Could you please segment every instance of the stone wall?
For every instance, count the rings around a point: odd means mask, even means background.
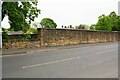
[[[118,39],[118,35],[119,33],[118,32],[114,32],[100,31],[93,31],[83,30],[67,29],[40,29],[39,27],[38,32],[38,38],[33,40],[9,40],[8,42],[4,42],[3,44],[3,48],[7,49],[12,48],[31,48],[51,46],[67,45],[79,44],[88,43],[93,43],[108,42],[118,41],[119,37]]]
[[[38,40],[9,40],[8,42],[4,42],[2,48],[5,49],[12,49],[10,48],[14,49],[18,49],[29,48],[36,48],[41,46],[40,43],[40,41]]]
[[[114,32],[102,31],[93,31],[83,30],[67,29],[38,29],[39,34],[38,32],[38,34],[42,36],[39,36],[39,37],[41,41],[41,46],[51,46],[66,45],[80,44],[83,43],[94,43],[107,42],[118,41],[118,32]]]

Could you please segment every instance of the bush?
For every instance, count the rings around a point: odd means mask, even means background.
[[[2,34],[2,40],[3,42],[8,41],[9,37],[8,39],[8,35],[7,32],[3,31]]]

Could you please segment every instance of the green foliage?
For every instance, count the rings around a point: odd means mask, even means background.
[[[20,2],[3,2],[2,7],[2,21],[6,14],[7,16],[8,14],[9,22],[12,30],[13,29],[15,31],[20,31],[21,30],[25,32],[29,29],[30,25],[28,25],[32,22],[30,21],[34,21],[35,17],[37,17],[40,12],[39,8],[38,10],[37,7],[37,2],[30,2],[32,1],[26,2],[22,2],[18,1]]]
[[[48,18],[43,18],[45,19],[42,19],[40,23],[43,29],[44,28],[49,28],[54,29],[58,26],[57,25],[52,19]]]
[[[27,39],[31,39],[31,34],[22,34],[18,35],[9,35],[8,38],[12,40],[16,40],[19,39],[17,40]]]
[[[2,28],[2,41],[4,42],[8,40],[8,35],[6,31],[6,29]]]
[[[7,31],[14,31],[14,29],[8,28]]]
[[[10,29],[2,28],[2,42],[6,42],[10,40],[25,40],[23,39],[28,40],[34,40],[38,39],[37,30],[36,28],[29,28],[29,29],[26,34],[22,34],[10,35],[6,34],[9,32],[7,31],[13,31],[9,28]]]
[[[23,35],[24,38],[29,39],[31,38],[31,35],[29,34],[27,35]]]
[[[89,29],[89,26],[85,24],[82,24],[78,26],[75,26],[76,29],[80,29],[87,30]]]
[[[28,34],[37,34],[37,29],[35,28],[29,28],[27,32],[25,33]]]
[[[115,12],[111,12],[109,15],[105,16],[104,14],[98,17],[99,19],[96,25],[94,26],[96,26],[95,29],[98,30],[102,30],[115,31],[120,31],[120,18]]]
[[[90,26],[90,30],[95,30],[95,24],[93,24]]]

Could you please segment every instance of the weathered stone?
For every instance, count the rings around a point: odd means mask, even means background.
[[[38,29],[38,39],[34,40],[35,41],[29,40],[10,40],[7,42],[3,43],[3,48],[7,49],[12,48],[20,48],[18,49],[27,48],[33,48],[37,47],[37,48],[41,47],[50,46],[67,45],[81,44],[84,43],[92,43],[107,42],[111,42],[120,40],[119,32],[115,32],[99,31],[91,31],[83,30],[67,29]]]

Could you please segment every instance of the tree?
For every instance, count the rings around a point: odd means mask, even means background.
[[[15,30],[13,31],[20,31],[21,30],[25,32],[29,29],[31,21],[35,21],[34,20],[38,15],[40,12],[39,8],[38,10],[37,7],[37,1],[35,2],[30,2],[32,1],[26,2],[22,2],[18,1],[20,2],[3,2],[2,7],[2,21],[6,14],[7,16],[8,14],[9,22],[11,27],[10,28]]]
[[[109,14],[111,15],[109,15],[112,28],[112,31],[120,31],[120,18],[114,11]]]
[[[98,17],[98,21],[95,26],[95,29],[98,30],[102,30],[115,31],[120,31],[120,18],[114,11],[109,14],[110,15],[105,16],[104,14]]]
[[[104,14],[98,17],[99,19],[97,23],[95,28],[97,29],[95,30],[106,30],[111,31],[112,30],[110,22],[110,20],[109,16],[105,16]]]
[[[118,18],[116,24],[117,24],[116,29],[117,27],[117,31],[120,31],[120,16],[116,17]]]
[[[52,19],[48,18],[43,18],[40,23],[43,29],[44,28],[49,28],[53,29],[57,27],[57,25]]]

